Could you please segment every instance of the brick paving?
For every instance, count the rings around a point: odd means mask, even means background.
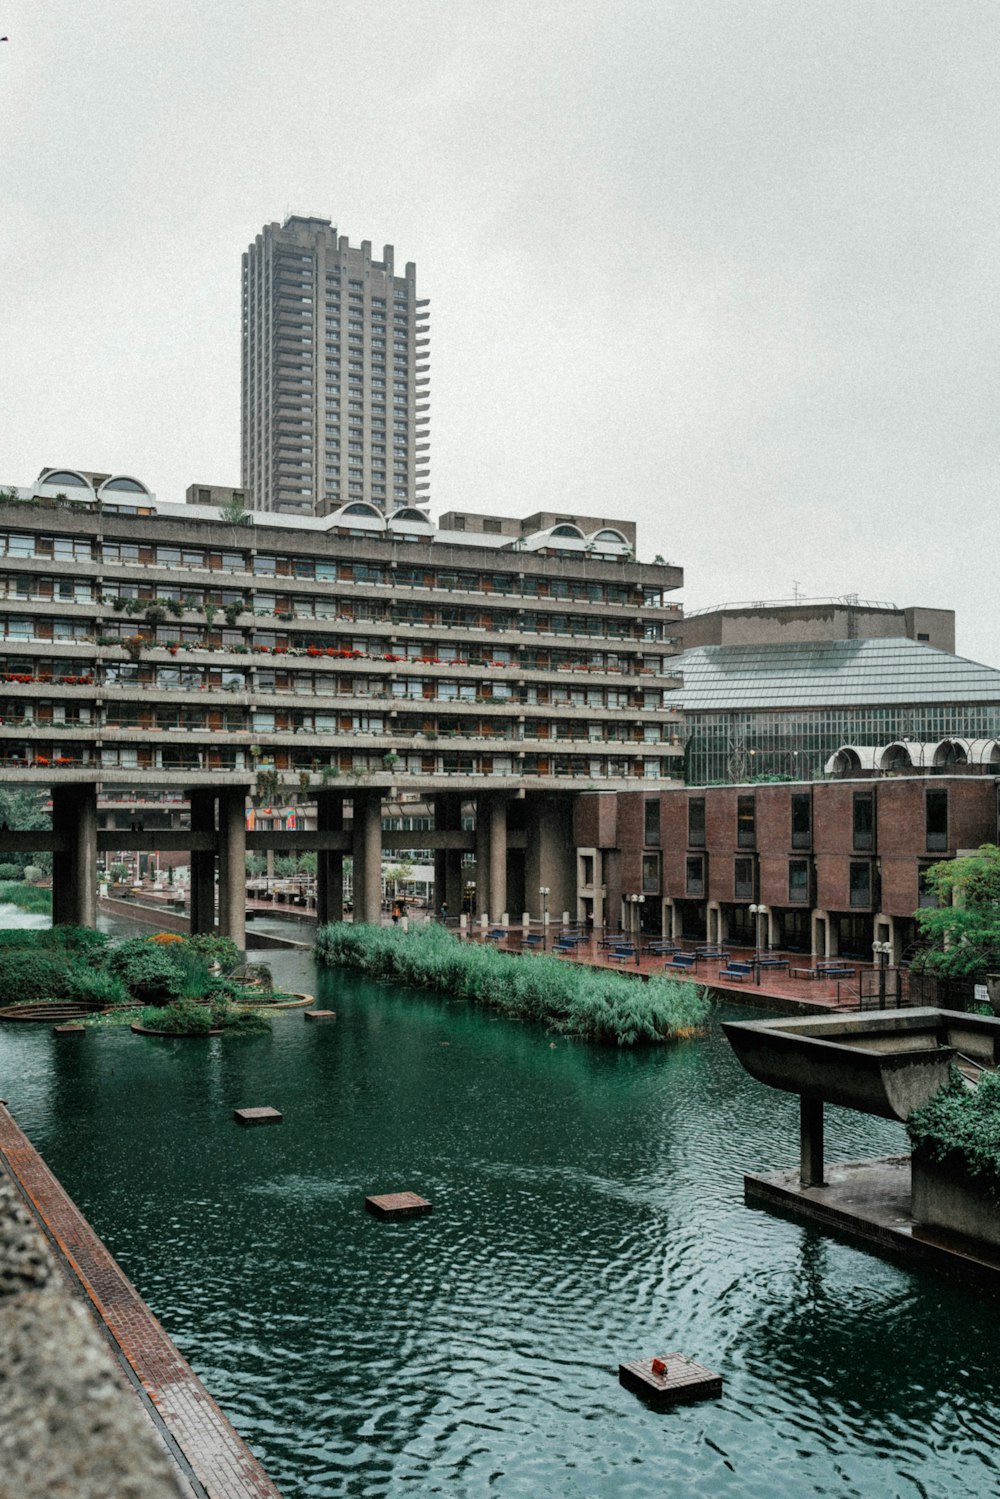
[[[725,959],[699,959],[689,973],[665,969],[666,957],[641,952],[637,965],[634,956],[624,962],[612,960],[608,949],[599,947],[599,937],[594,935],[577,944],[573,951],[562,956],[560,961],[646,977],[663,973],[679,982],[690,982],[708,987],[716,994],[733,1002],[791,1013],[846,1011],[858,1008],[858,973],[871,971],[871,963],[845,960],[845,965],[853,969],[856,975],[853,981],[822,978],[803,979],[792,976],[792,969],[809,968],[814,960],[804,954],[776,951],[767,955],[789,960],[789,971],[761,970],[760,985],[756,984],[752,974],[743,981],[727,981],[718,975],[732,961],[753,962],[754,950],[727,946]],[[494,944],[501,950],[521,953],[522,930],[519,926],[510,928],[508,937]],[[554,949],[560,928],[552,927],[547,942],[547,952]],[[685,942],[677,945],[693,953],[701,943]],[[488,940],[477,930],[469,934],[469,940]],[[543,951],[539,945],[531,951]]]
[[[214,1499],[282,1499],[279,1492],[104,1245],[6,1109],[0,1103],[0,1162],[20,1187],[58,1255],[68,1267],[139,1382],[143,1392],[199,1484],[195,1491]]]

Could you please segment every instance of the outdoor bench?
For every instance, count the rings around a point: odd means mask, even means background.
[[[817,971],[812,968],[790,968],[790,975],[792,977],[813,980],[818,976]]]
[[[719,970],[718,977],[729,981],[744,981],[750,977],[751,971],[745,968],[724,968]]]

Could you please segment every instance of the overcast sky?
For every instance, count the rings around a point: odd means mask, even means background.
[[[997,566],[1000,8],[994,0],[724,0],[169,0],[2,0],[0,61],[0,483],[28,483],[48,463],[135,473],[170,500],[193,482],[239,483],[239,256],[264,223],[297,211],[331,217],[341,232],[417,262],[418,294],[432,298],[432,505],[523,513],[548,506],[638,520],[640,558],[659,553],[685,567],[688,608],[729,600],[840,593],[957,609],[959,652],[1000,666]]]

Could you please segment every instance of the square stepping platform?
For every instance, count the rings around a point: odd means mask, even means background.
[[[277,1124],[283,1122],[283,1114],[271,1106],[236,1109],[233,1113],[234,1120],[244,1126],[251,1126]]]
[[[85,1031],[85,1025],[78,1023],[65,1023],[52,1026],[53,1035],[70,1035],[83,1034]]]
[[[411,1191],[365,1197],[365,1206],[368,1211],[383,1219],[392,1219],[412,1217],[428,1214],[432,1211],[432,1203]]]
[[[306,1021],[311,1022],[335,1020],[337,1012],[331,1009],[306,1009],[303,1013]]]
[[[687,1358],[684,1354],[673,1352],[656,1359],[637,1360],[619,1365],[619,1380],[622,1385],[657,1407],[665,1407],[673,1404],[720,1396],[722,1392],[722,1377]]]

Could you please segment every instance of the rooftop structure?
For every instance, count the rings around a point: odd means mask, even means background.
[[[704,645],[784,644],[874,638],[905,637],[953,652],[955,647],[955,620],[954,611],[916,607],[900,608],[891,603],[860,600],[856,594],[843,597],[727,603],[687,614],[682,629],[685,650]]]
[[[429,333],[427,301],[416,299],[416,268],[411,261],[398,276],[391,244],[375,260],[369,240],[354,248],[326,218],[291,216],[282,223],[267,224],[242,258],[242,484],[253,510],[311,516],[326,515],[352,500],[373,502],[382,512],[426,501],[429,484]]]
[[[937,744],[944,740],[992,740],[1000,737],[1000,672],[909,638],[868,638],[812,643],[701,646],[683,651],[674,665],[684,681],[677,695],[685,717],[688,781],[697,784],[745,780],[758,775],[782,775],[805,779],[822,776],[842,746],[887,746],[899,741]]]

